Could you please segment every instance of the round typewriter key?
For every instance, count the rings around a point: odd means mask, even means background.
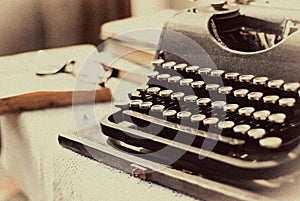
[[[266,110],[260,110],[262,111],[258,111],[253,113],[253,117],[257,120],[259,120],[263,121],[267,120],[269,116],[271,113],[270,111]]]
[[[140,110],[141,108],[142,113],[149,113],[149,111],[150,109],[153,104],[152,102],[146,101],[148,102],[144,102],[139,105]]]
[[[250,92],[247,96],[249,101],[250,100],[258,101],[262,98],[264,94],[261,92]]]
[[[203,81],[195,81],[191,83],[191,87],[195,89],[203,88],[201,87],[206,84],[205,83],[204,81]]]
[[[139,91],[136,91],[128,93],[128,97],[132,100],[137,99],[141,99],[142,97],[141,98],[141,93]]]
[[[225,71],[223,70],[212,70],[211,72],[211,76],[214,77],[222,77],[224,75]]]
[[[237,104],[228,104],[224,105],[223,109],[226,113],[227,112],[231,113],[236,112],[239,107],[239,105]]]
[[[271,114],[268,118],[270,122],[280,124],[284,123],[286,119],[286,114],[282,113],[277,113],[275,114]]]
[[[240,124],[242,125],[238,125],[233,128],[234,132],[240,134],[246,134],[251,128],[249,125],[245,124]]]
[[[283,107],[294,107],[296,102],[296,99],[292,98],[283,98],[279,100],[279,105]]]
[[[198,72],[199,68],[199,66],[190,66],[186,67],[185,71],[188,73],[194,73]]]
[[[195,114],[197,115],[192,115],[191,118],[191,122],[202,122],[205,118],[206,120],[206,116],[202,114]]]
[[[266,131],[264,129],[260,128],[254,128],[256,129],[252,129],[247,132],[248,136],[249,136],[255,139],[260,139],[266,135]]]
[[[258,85],[265,85],[268,80],[268,77],[257,77],[253,79],[253,84]]]
[[[234,91],[234,96],[237,97],[241,98],[246,97],[249,92],[249,90],[245,89],[239,89]]]
[[[189,78],[185,79],[180,80],[180,85],[183,86],[189,86],[193,81],[193,79]]]
[[[245,108],[240,108],[238,111],[240,115],[245,116],[251,116],[252,114],[255,110],[255,108],[251,107],[243,107]]]
[[[218,128],[221,129],[230,129],[234,127],[235,123],[232,121],[220,121],[218,124]]]
[[[151,109],[150,107],[149,115],[154,117],[161,118],[162,118],[163,111],[165,110],[165,106],[163,105],[152,105]]]
[[[137,91],[142,92],[146,92],[149,87],[149,85],[142,85],[138,87],[137,90]]]
[[[212,108],[217,109],[222,109],[223,111],[223,109],[226,104],[226,102],[224,101],[214,101],[216,102],[212,102]]]
[[[254,77],[254,75],[242,75],[239,77],[239,81],[245,83],[250,83],[251,81]]]
[[[183,112],[178,112],[177,114],[177,118],[180,119],[189,119],[192,114],[190,113],[192,112],[186,111],[181,111]]]
[[[284,80],[272,80],[268,82],[267,86],[270,88],[274,88],[278,89],[284,84]]]
[[[168,121],[177,122],[178,122],[176,117],[177,111],[175,110],[165,110],[163,113],[163,117],[167,119]]]
[[[274,104],[281,98],[279,96],[275,95],[269,95],[271,96],[267,96],[263,97],[263,102],[269,104]]]
[[[174,66],[174,70],[178,72],[183,72],[188,65],[183,63],[184,64],[178,64]]]
[[[166,81],[171,77],[170,74],[161,74],[157,76],[157,80],[160,81]]]
[[[165,110],[165,106],[163,105],[154,105],[151,107],[151,111],[154,112],[163,112]]]
[[[182,78],[181,76],[173,76],[169,78],[168,79],[169,84],[170,83],[175,83],[173,84],[179,83]]]
[[[211,68],[201,68],[198,70],[198,74],[203,75],[209,75],[212,70]]]
[[[283,89],[284,87],[284,91],[289,92],[297,92],[297,91],[300,87],[300,83],[294,82],[296,83],[288,83],[284,84]]]
[[[240,74],[238,73],[233,72],[229,73],[226,73],[225,75],[225,79],[231,80],[235,80],[238,79],[238,78]]]
[[[131,110],[138,111],[138,110],[140,106],[143,102],[142,100],[131,100],[129,103],[129,107]]]
[[[151,95],[152,95],[155,94],[153,95],[160,93],[158,92],[162,89],[158,87],[151,87],[147,89],[147,93]]]
[[[211,104],[211,99],[209,98],[199,98],[197,101],[197,105],[200,106],[210,106]]]
[[[197,101],[198,97],[194,95],[189,95],[184,97],[184,102],[189,103],[193,103]]]
[[[170,95],[174,92],[171,90],[163,90],[159,92],[159,96],[164,98],[168,98],[172,96]]]
[[[167,62],[162,65],[163,69],[172,69],[176,64],[176,62],[172,61],[168,62]]]
[[[146,76],[151,79],[152,79],[156,78],[159,74],[159,72],[158,71],[154,71],[150,73]]]
[[[215,84],[207,84],[205,88],[206,88],[207,91],[217,91],[220,86],[221,85]]]
[[[197,129],[203,129],[204,125],[203,122],[206,118],[206,116],[202,114],[195,114],[197,115],[192,115],[190,119],[191,119],[191,125],[192,123],[191,127]]]
[[[214,117],[210,117],[212,118],[207,118],[203,120],[203,124],[206,125],[214,125],[218,123],[219,121],[219,119]]]
[[[174,100],[179,101],[183,100],[183,99],[185,95],[183,92],[176,92],[172,94],[171,95],[171,99]]]
[[[267,149],[278,149],[282,144],[282,139],[278,137],[266,137],[268,138],[260,139],[259,142],[260,146]]]
[[[155,67],[160,66],[164,63],[164,60],[162,59],[158,59],[154,60],[150,63],[155,66]]]
[[[227,95],[231,93],[233,89],[233,87],[229,86],[223,86],[225,87],[220,87],[218,90],[220,94],[222,94]]]

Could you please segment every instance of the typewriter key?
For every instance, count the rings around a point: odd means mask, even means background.
[[[268,82],[268,77],[255,77],[252,81],[251,85],[249,87],[250,90],[252,91],[265,92],[267,88],[266,86],[267,80]]]
[[[148,76],[149,80],[148,84],[154,85],[158,85],[159,83],[159,82],[156,78],[159,74],[159,72],[158,71],[154,71],[152,72],[148,74],[147,73],[147,78]]]
[[[149,87],[149,85],[142,85],[138,87],[137,86],[137,91],[142,92],[146,92]]]
[[[170,98],[172,93],[174,92],[171,90],[163,90],[159,92],[159,96],[165,98]]]
[[[225,73],[225,71],[223,70],[212,70],[210,74],[211,74],[212,77],[222,77]]]
[[[224,101],[214,101],[216,102],[212,102],[212,108],[215,109],[222,109],[220,110],[225,111],[223,109],[226,104],[226,102]]]
[[[290,98],[295,98],[299,103],[299,95],[298,91],[300,87],[300,83],[294,82],[296,83],[288,83],[283,86],[284,90],[283,96],[282,94],[281,97]]]
[[[205,88],[206,88],[206,90],[211,92],[212,91],[217,91],[220,86],[221,85],[215,84],[207,84]]]
[[[232,113],[236,112],[239,107],[239,105],[237,104],[227,104],[225,105],[224,105],[223,109],[225,112]]]
[[[171,95],[171,99],[175,101],[182,101],[185,95],[183,92],[176,92],[172,94]]]
[[[198,97],[194,95],[189,95],[184,97],[184,102],[189,103],[195,103],[197,101]]]
[[[239,81],[243,83],[250,83],[254,77],[254,75],[242,75],[239,77]]]
[[[275,114],[271,114],[268,118],[269,121],[273,123],[281,124],[285,122],[286,118],[286,115],[282,113],[277,113]]]
[[[240,74],[238,73],[233,72],[229,73],[226,73],[225,75],[225,79],[230,80],[234,80],[238,79],[238,78]]]
[[[156,94],[158,94],[161,89],[162,88],[156,87],[151,87],[147,89],[147,93],[151,95]]]
[[[141,99],[142,97],[140,92],[139,91],[136,91],[128,93],[128,95],[129,99],[133,100],[137,99]]]
[[[254,128],[256,129],[252,129],[247,132],[248,136],[249,136],[255,139],[260,139],[266,135],[266,133],[265,129],[259,128]]]
[[[153,60],[151,63],[152,65],[156,67],[161,66],[164,62],[164,60],[162,59],[155,59],[157,60]]]
[[[245,116],[251,116],[252,114],[255,110],[255,108],[251,107],[242,107],[244,108],[240,108],[238,111],[240,115]]]
[[[218,124],[218,128],[221,129],[230,129],[234,127],[235,123],[232,121],[220,121]]]
[[[225,74],[224,85],[228,86],[226,85],[232,86],[236,89],[237,88],[237,84],[239,83],[237,83],[239,75],[240,75],[239,73],[231,72],[232,73],[227,73]]]
[[[195,80],[200,80],[200,78],[198,74],[199,66],[189,66],[185,69],[187,76],[187,78],[191,78]]]
[[[271,149],[278,149],[282,144],[282,139],[278,137],[266,137],[268,138],[260,139],[259,142],[260,146],[264,148]]]
[[[178,91],[180,87],[179,86],[180,80],[183,78],[180,76],[173,76],[169,78],[168,79],[168,85],[169,89],[172,89],[174,91]]]
[[[283,107],[294,107],[296,102],[296,99],[292,98],[283,98],[279,100],[279,105]]]
[[[159,72],[158,71],[154,71],[150,73],[146,76],[151,79],[152,79],[156,78],[159,74]]]
[[[192,114],[190,113],[192,112],[186,111],[181,111],[183,112],[178,112],[177,114],[177,118],[180,119],[189,119]]]
[[[264,94],[261,92],[250,92],[247,96],[248,100],[250,100],[248,104],[248,106],[251,106],[256,108],[257,109],[264,109],[263,102],[261,100]]]
[[[219,119],[214,117],[210,117],[212,118],[207,118],[203,120],[204,125],[216,125],[219,121]]]
[[[211,105],[211,99],[209,98],[199,98],[197,101],[197,105],[200,106],[206,106],[206,107]]]
[[[177,111],[175,110],[165,110],[163,113],[163,117],[166,118],[167,121],[170,121],[175,123],[179,123],[178,119],[176,117]]]
[[[229,94],[233,91],[233,87],[229,86],[223,86],[225,87],[220,87],[218,90],[220,94],[228,95]]]
[[[198,74],[201,76],[199,76],[199,80],[205,81],[205,82],[209,80],[210,74],[210,72],[213,70],[210,68],[201,68],[198,70]]]
[[[136,111],[140,111],[139,110],[140,105],[144,102],[141,100],[131,100],[129,103],[129,109]]]
[[[267,104],[276,104],[276,102],[281,98],[279,96],[275,95],[271,95],[263,97],[263,102]]]
[[[262,111],[258,111],[253,113],[253,117],[257,120],[263,121],[267,120],[269,116],[271,113],[270,111],[266,110],[260,110]]]
[[[193,81],[193,79],[189,78],[185,79],[180,80],[180,86],[186,86],[184,87],[189,86],[190,86],[190,85]]]
[[[232,103],[236,103],[240,105],[241,106],[247,106],[249,102],[246,97],[249,92],[249,90],[247,89],[239,89],[234,91],[233,90],[233,95],[234,95],[231,99]]]
[[[280,87],[284,84],[284,80],[273,80],[269,81],[267,85],[269,88],[273,88],[277,89],[282,88]]]
[[[251,92],[247,95],[248,99],[249,100],[258,101],[262,98],[264,94],[261,92]]]
[[[289,92],[297,92],[300,87],[300,83],[294,82],[296,83],[288,83],[284,84],[283,89],[284,87],[284,91]]]
[[[195,114],[197,115],[192,115],[190,119],[191,121],[191,127],[197,129],[203,129],[204,127],[203,120],[206,119],[206,116],[202,114]]]
[[[169,81],[167,80],[171,77],[170,74],[161,74],[157,76],[157,80],[160,81]]]
[[[245,124],[240,124],[242,125],[238,125],[233,128],[234,132],[238,134],[246,134],[251,128],[249,125]]]
[[[188,65],[184,63],[181,64],[178,64],[174,66],[174,70],[181,74],[183,77],[186,77],[187,72],[186,74],[185,69]]]
[[[233,133],[233,128],[235,124],[233,121],[221,121],[218,123],[218,127],[221,131],[223,136],[233,136],[234,132]]]
[[[239,89],[234,91],[234,96],[237,97],[241,98],[246,97],[249,92],[249,90],[245,89]]]
[[[150,109],[150,110],[149,114],[154,117],[158,118],[162,118],[164,116],[162,115],[164,110],[165,110],[165,106],[163,105],[153,105]]]
[[[211,68],[201,68],[198,70],[198,74],[203,75],[209,75],[212,70]]]
[[[168,70],[173,69],[173,68],[176,64],[176,62],[172,61],[168,62],[167,62],[162,65],[163,69],[167,69]]]
[[[149,114],[149,111],[151,107],[153,104],[152,102],[146,101],[148,102],[144,102],[139,105],[139,107],[141,111],[141,113],[148,114]]]
[[[249,85],[255,76],[250,74],[248,75],[240,75],[238,79],[239,82],[237,82],[235,83],[236,89],[241,88],[246,88],[250,87],[251,89],[251,86]]]

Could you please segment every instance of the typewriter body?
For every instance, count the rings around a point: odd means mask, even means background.
[[[300,20],[300,10],[282,10],[277,8],[240,6],[219,2],[179,12],[166,23],[161,35],[156,57],[152,64],[154,71],[148,75],[149,80],[147,84],[139,87],[134,92],[130,93],[128,102],[118,104],[119,112],[105,116],[100,122],[103,134],[109,138],[109,143],[114,147],[144,159],[165,165],[173,169],[194,175],[198,175],[238,187],[247,188],[248,181],[259,180],[275,180],[280,177],[282,183],[288,183],[293,178],[298,178],[300,161],[300,100],[299,96],[300,82]]]

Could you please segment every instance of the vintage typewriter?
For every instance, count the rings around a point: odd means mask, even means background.
[[[286,10],[264,7],[242,7],[224,2],[218,2],[197,8],[181,11],[166,23],[162,32],[156,58],[151,64],[154,69],[148,76],[148,83],[139,87],[129,95],[130,101],[116,104],[119,111],[108,115],[100,121],[103,134],[108,137],[111,145],[130,154],[169,166],[174,169],[239,186],[238,181],[261,179],[267,180],[292,175],[299,171],[300,141],[300,58],[300,36],[299,32],[300,20],[299,10]]]

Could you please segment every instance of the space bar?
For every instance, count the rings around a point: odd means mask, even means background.
[[[122,114],[139,119],[143,121],[150,122],[159,126],[168,128],[173,130],[182,132],[193,135],[197,137],[200,137],[209,139],[217,141],[236,146],[245,144],[245,141],[243,140],[238,139],[224,136],[196,129],[186,126],[178,124],[161,119],[160,119],[144,114],[130,110],[124,110]]]

